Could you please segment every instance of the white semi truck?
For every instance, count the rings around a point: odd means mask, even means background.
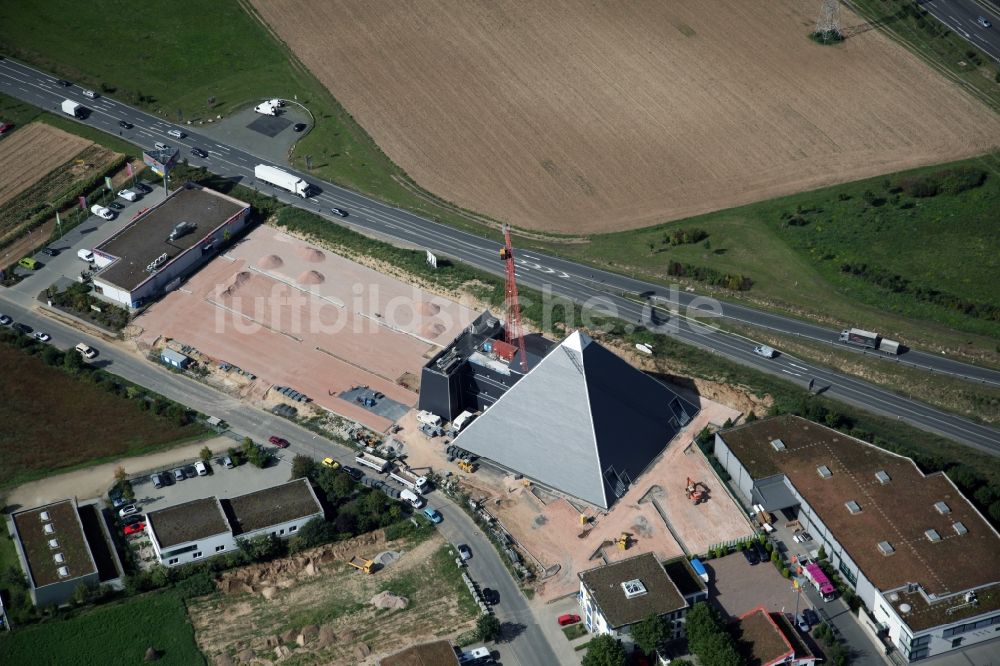
[[[61,108],[63,112],[71,116],[79,118],[84,117],[85,111],[85,107],[77,102],[67,99],[61,103]]]
[[[883,338],[878,333],[854,328],[842,331],[840,335],[840,341],[852,345],[874,349],[891,354],[899,354],[900,343],[896,341]]]
[[[299,177],[272,166],[263,164],[259,164],[255,166],[255,177],[259,180],[266,182],[291,192],[305,198],[309,196],[311,185]]]
[[[427,485],[427,481],[426,477],[419,475],[407,468],[400,467],[391,471],[389,476],[399,482],[407,488],[414,492],[421,493]]]
[[[355,460],[357,464],[366,466],[380,472],[384,472],[389,466],[389,461],[385,459],[378,457],[368,453],[363,452],[356,455]]]

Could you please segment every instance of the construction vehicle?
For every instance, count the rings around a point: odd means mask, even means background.
[[[707,490],[702,482],[694,481],[688,476],[687,481],[686,490],[687,498],[695,505],[707,500]]]
[[[373,573],[374,562],[375,561],[356,556],[354,556],[347,562],[353,567],[361,571],[366,574],[370,574]]]
[[[405,467],[400,467],[389,472],[389,476],[399,482],[407,488],[414,492],[421,493],[427,488],[427,480],[425,476],[422,476]]]
[[[619,550],[625,551],[631,544],[631,538],[630,534],[623,532],[620,537],[616,540]]]
[[[456,461],[457,466],[463,471],[470,473],[474,473],[477,468],[477,464],[466,460],[460,459]]]
[[[374,469],[380,473],[385,471],[389,466],[389,461],[371,454],[363,452],[356,454],[355,460],[357,464],[365,466]]]
[[[528,360],[525,340],[521,324],[521,314],[516,277],[516,271],[512,248],[509,225],[503,225],[504,240],[505,244],[500,253],[500,259],[505,262],[505,307],[507,316],[504,328],[504,342],[512,348],[516,347],[520,353],[520,365],[522,373],[527,374],[528,370]]]

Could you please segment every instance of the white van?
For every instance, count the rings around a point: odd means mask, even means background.
[[[464,411],[455,418],[452,423],[451,429],[457,432],[459,432],[474,419],[474,414],[468,411]]]
[[[199,461],[194,464],[195,470],[199,476],[204,476],[208,475],[208,471],[207,467],[204,462]]]
[[[422,410],[417,413],[416,420],[420,423],[436,427],[441,425],[442,421],[440,416],[434,414],[424,410]]]
[[[77,251],[78,258],[79,258],[89,263],[93,262],[95,258],[93,252],[87,249],[81,249]]]
[[[91,90],[87,89],[83,89],[85,90],[82,90],[82,94],[86,97],[93,99],[95,99],[100,96],[95,92]]]
[[[269,102],[264,102],[264,103],[257,105],[254,110],[258,113],[266,115],[275,116],[277,115],[277,107]]]
[[[167,134],[174,137],[179,139],[183,139],[186,135],[185,133],[178,129],[174,128],[167,131]]]
[[[413,508],[418,509],[424,505],[425,499],[408,489],[403,489],[400,494],[400,499],[409,503]]]

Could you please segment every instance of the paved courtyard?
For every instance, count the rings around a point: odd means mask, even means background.
[[[729,616],[736,617],[762,604],[769,612],[781,612],[794,613],[796,605],[796,593],[792,588],[791,581],[783,577],[769,561],[754,565],[750,565],[741,553],[733,553],[722,558],[714,559],[704,562],[710,576],[709,587],[710,598]],[[804,595],[800,601],[800,609],[812,604]]]

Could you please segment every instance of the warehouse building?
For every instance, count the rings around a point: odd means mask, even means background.
[[[855,591],[870,613],[861,613],[862,623],[906,661],[914,662],[1000,636],[1000,535],[943,473],[923,474],[913,461],[798,417],[782,415],[716,433],[714,454],[732,477],[732,485],[748,504],[762,504],[765,510],[794,516],[823,547],[832,566]]]
[[[249,204],[192,183],[188,183],[169,194],[166,199],[142,213],[115,235],[92,250],[98,270],[93,277],[94,290],[112,301],[129,308],[136,308],[179,286],[182,280],[212,258],[246,225],[250,210]]]
[[[699,408],[662,383],[634,367],[578,330],[549,352],[454,440],[454,445],[547,486],[605,509],[624,495],[635,479],[643,472],[697,413]]]

